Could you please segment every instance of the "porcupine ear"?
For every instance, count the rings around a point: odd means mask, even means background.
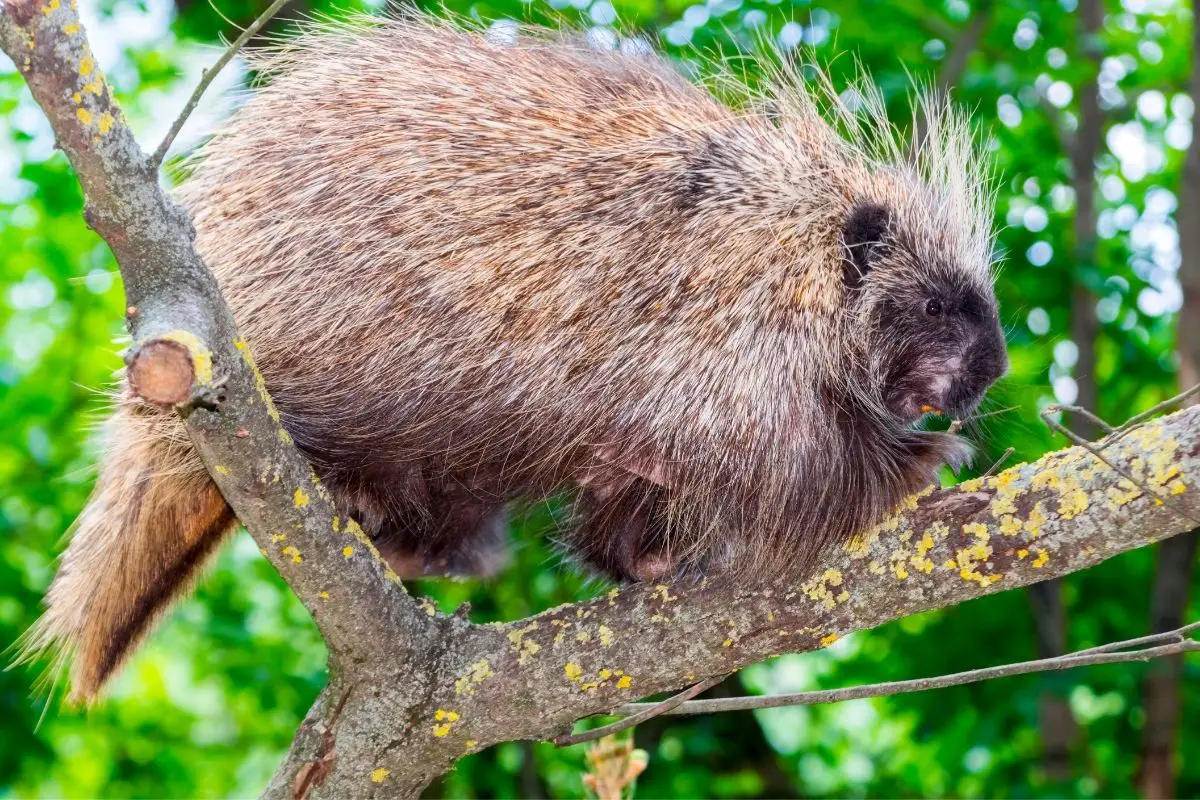
[[[858,288],[872,267],[874,259],[887,233],[890,217],[888,210],[882,206],[874,203],[861,203],[852,209],[843,226],[842,236],[847,252],[843,268],[843,278],[845,286],[851,290]]]

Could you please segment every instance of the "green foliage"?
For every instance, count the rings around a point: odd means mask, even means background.
[[[713,54],[734,55],[764,39],[797,44],[844,81],[855,71],[854,54],[879,81],[901,120],[912,80],[937,82],[957,39],[978,15],[987,15],[980,38],[955,81],[957,99],[975,109],[998,174],[998,222],[1004,266],[998,286],[1014,365],[977,430],[984,467],[1009,445],[1023,461],[1058,445],[1035,417],[1039,406],[1071,395],[1075,345],[1068,340],[1070,292],[1080,282],[1096,294],[1102,329],[1097,345],[1101,414],[1116,421],[1174,392],[1178,254],[1173,217],[1193,110],[1186,96],[1191,19],[1183,7],[1160,0],[1110,2],[1102,40],[1106,141],[1096,173],[1101,218],[1096,263],[1075,263],[1070,165],[1065,149],[1089,72],[1083,61],[1073,0],[1021,3],[899,0],[718,0],[694,6],[680,0],[585,1],[451,0],[434,8],[488,21],[500,18],[605,26],[619,17],[622,35],[647,35],[685,64]],[[637,787],[642,796],[1132,796],[1141,729],[1140,666],[1118,665],[1050,677],[1033,676],[888,699],[681,720],[653,720],[636,731],[651,760]],[[191,600],[175,611],[99,706],[89,711],[48,708],[28,668],[0,673],[0,796],[242,796],[262,787],[323,680],[324,649],[305,613],[243,533]],[[81,192],[12,68],[0,71],[0,522],[0,643],[12,642],[36,617],[60,538],[88,495],[93,454],[90,430],[118,362],[122,296],[111,254],[81,220]],[[784,691],[923,676],[1034,657],[1033,625],[1025,594],[1011,592],[857,634],[820,653],[783,657],[745,671],[721,691]],[[201,47],[251,21],[265,0],[179,3],[112,1],[97,12],[108,36],[125,43],[105,65],[149,150],[214,50]],[[543,535],[551,526],[547,508],[537,508],[517,526],[514,564],[495,582],[421,582],[446,611],[468,601],[477,620],[518,618],[597,589],[560,561]],[[432,796],[582,796],[582,750],[512,742],[468,758],[429,791]],[[1125,555],[1066,581],[1071,646],[1080,647],[1146,632],[1152,553]],[[1038,697],[1045,690],[1066,695],[1086,734],[1071,783],[1051,785],[1039,769]],[[1179,794],[1200,794],[1200,742],[1184,731]],[[321,1],[296,6],[308,14],[338,14],[374,7]],[[1183,719],[1200,716],[1200,689],[1185,678]]]

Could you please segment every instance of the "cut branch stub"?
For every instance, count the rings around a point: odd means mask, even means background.
[[[135,394],[148,402],[165,408],[169,408],[188,400],[195,380],[195,370],[190,352],[183,344],[169,340],[154,340],[139,347],[132,357],[128,367],[129,385]]]
[[[150,403],[166,408],[184,403],[192,396],[194,387],[210,386],[212,379],[212,353],[195,336],[184,331],[175,331],[167,335],[142,342],[129,357],[127,372],[129,384],[135,394]]]

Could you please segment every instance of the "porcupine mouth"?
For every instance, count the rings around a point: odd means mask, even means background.
[[[943,398],[936,396],[941,393],[930,391],[928,386],[917,387],[906,381],[892,387],[886,394],[885,401],[888,408],[904,425],[914,426],[929,415],[943,415],[945,411]]]
[[[894,414],[906,425],[912,427],[931,417],[943,417],[949,419],[960,419],[971,413],[978,404],[978,399],[946,397],[929,397],[936,393],[892,392],[888,400],[888,405]]]
[[[886,394],[887,406],[907,425],[914,426],[929,416],[940,416],[954,419],[961,418],[974,410],[981,398],[973,393],[960,381],[955,373],[959,365],[956,359],[947,363],[951,370],[931,374],[915,371],[895,383]]]
[[[942,408],[931,403],[923,403],[915,399],[908,399],[903,402],[904,410],[895,412],[906,426],[914,427],[924,420],[930,417],[947,416],[947,412]]]
[[[962,400],[942,400],[934,402],[922,402],[914,397],[905,399],[906,412],[900,415],[906,425],[914,428],[927,419],[935,417],[940,417],[950,420],[957,421],[966,419],[978,406],[980,398],[974,398]]]

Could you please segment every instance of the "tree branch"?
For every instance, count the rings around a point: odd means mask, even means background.
[[[497,742],[569,735],[572,722],[646,696],[717,677],[775,654],[817,649],[854,630],[1085,568],[1118,553],[1170,536],[1186,527],[1178,515],[1078,446],[956,487],[910,497],[896,515],[825,558],[824,568],[806,580],[786,579],[751,585],[713,576],[695,585],[639,585],[507,624],[475,625],[409,598],[358,527],[338,517],[329,496],[293,446],[211,275],[194,249],[187,215],[161,190],[150,161],[137,146],[91,55],[77,13],[64,0],[17,0],[0,6],[0,45],[24,76],[84,187],[88,220],[115,252],[125,281],[131,334],[130,371],[146,398],[177,406],[199,453],[225,496],[272,563],[309,609],[331,649],[330,677],[265,794],[275,797],[413,796],[462,756]],[[1191,409],[1135,429],[1105,447],[1106,456],[1157,492],[1162,488],[1192,508],[1200,472],[1200,409]]]
[[[1200,651],[1200,642],[1184,637],[1198,626],[1193,624],[1157,637],[1143,637],[1166,643],[1126,650],[1136,645],[1138,640],[1119,642],[1066,655],[979,669],[936,677],[889,682],[838,689],[760,696],[751,696],[682,702],[660,711],[655,715],[687,715],[834,703],[857,699],[894,695],[969,684],[1000,678],[1043,672],[1063,670],[1081,666],[1142,661],[1183,653]],[[633,703],[621,706],[613,711],[613,715],[633,715],[656,709],[659,703]]]
[[[641,723],[658,716],[672,713],[677,709],[688,704],[701,701],[690,701],[695,697],[725,680],[729,675],[720,675],[700,682],[664,701],[656,703],[628,704],[616,712],[628,718],[612,724],[580,733],[555,737],[554,742],[558,747],[563,747],[603,738],[631,728]]]
[[[234,41],[222,54],[212,66],[204,71],[201,78],[184,107],[151,157],[151,166],[154,170],[159,168],[172,144],[185,123],[214,79],[244,45],[266,25],[290,0],[274,0]]]
[[[1175,497],[1163,489],[1155,491],[1124,467],[1109,460],[1103,453],[1104,445],[1117,431],[1097,416],[1079,406],[1054,404],[1049,404],[1038,414],[1050,429],[1062,435],[1074,444],[1085,449],[1096,459],[1123,477],[1140,490],[1150,495],[1158,496],[1171,505],[1173,510],[1186,520],[1194,524],[1200,523],[1199,519],[1177,502]],[[1054,415],[1065,411],[1069,411],[1083,414],[1094,424],[1106,431],[1107,437],[1094,445],[1085,438],[1053,419]],[[1179,397],[1173,399],[1178,402]]]
[[[633,587],[585,604],[555,609],[528,620],[471,630],[472,652],[484,657],[524,713],[508,725],[508,737],[543,736],[552,723],[617,707],[624,688],[643,695],[677,688],[702,676],[719,675],[783,652],[801,652],[826,646],[848,631],[875,626],[892,619],[1072,572],[1183,529],[1188,523],[1078,447],[911,501],[907,509],[831,557],[820,575],[801,583],[742,586],[710,579],[695,587]],[[1112,447],[1110,458],[1148,470],[1147,483],[1186,497],[1196,476],[1200,412],[1189,410],[1144,427]],[[464,719],[494,713],[476,705],[479,692],[464,698],[449,687],[444,702],[458,702]]]

